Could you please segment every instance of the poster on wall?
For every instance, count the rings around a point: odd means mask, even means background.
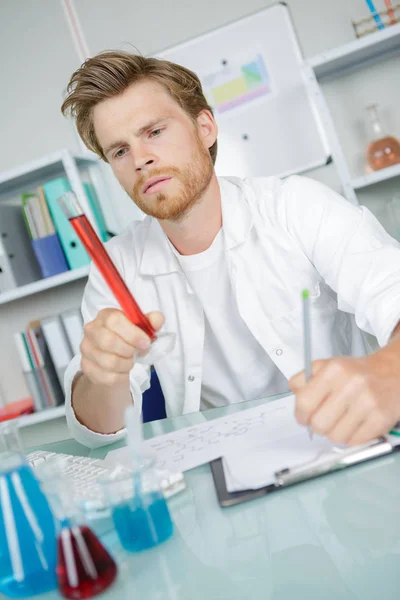
[[[239,106],[247,104],[256,98],[270,94],[272,91],[271,77],[266,67],[265,59],[261,53],[255,53],[251,56],[246,57],[238,55],[232,59],[225,59],[218,70],[206,74],[201,77],[204,91],[207,99],[216,114],[220,114],[228,112]]]

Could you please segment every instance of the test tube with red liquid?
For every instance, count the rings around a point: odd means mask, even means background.
[[[165,333],[157,334],[149,321],[140,308],[117,269],[82,209],[74,192],[70,191],[60,197],[58,201],[62,209],[88,253],[109,287],[124,313],[130,321],[145,332],[149,337],[152,343],[148,353],[137,355],[135,361],[147,364],[152,364],[170,351],[175,343],[175,333]]]

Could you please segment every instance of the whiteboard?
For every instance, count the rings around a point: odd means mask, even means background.
[[[163,58],[189,68],[199,76],[206,96],[213,110],[219,128],[216,170],[218,175],[250,176],[287,175],[306,171],[329,162],[329,150],[318,115],[302,74],[303,60],[287,5],[279,3],[256,13],[168,49],[156,53],[156,58]]]

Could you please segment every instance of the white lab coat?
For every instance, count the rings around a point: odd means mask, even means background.
[[[327,187],[308,178],[294,176],[283,181],[276,177],[240,179],[236,178],[220,178],[225,249],[232,289],[236,297],[240,314],[257,340],[287,378],[303,369],[303,353],[301,291],[306,288],[310,291],[312,322],[312,359],[360,353],[360,343],[356,349],[352,313],[359,328],[376,336],[380,345],[385,345],[400,318],[400,244],[387,234],[372,214],[364,207],[355,207]],[[108,250],[143,311],[160,310],[166,317],[165,330],[175,332],[177,339],[173,351],[155,365],[165,398],[168,417],[200,410],[204,329],[203,312],[180,267],[158,222],[148,216],[144,221],[132,223],[125,232],[108,242]],[[114,442],[124,435],[124,430],[106,436],[91,431],[78,422],[71,407],[71,383],[80,366],[80,355],[72,360],[65,375],[66,413],[71,433],[79,442],[92,447]],[[119,306],[96,269],[92,265],[82,304],[84,322],[92,321],[100,309]],[[149,370],[137,363],[130,374],[131,390],[136,410],[141,410],[142,392],[149,387]],[[242,352],[239,339],[232,352]]]

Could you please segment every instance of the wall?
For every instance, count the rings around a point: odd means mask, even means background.
[[[15,0],[0,3],[0,79],[2,86],[0,97],[0,172],[62,147],[78,152],[80,147],[73,127],[59,112],[66,85],[71,74],[80,64],[66,24],[60,2],[52,0]],[[149,3],[141,3],[128,0],[77,0],[76,7],[91,54],[107,48],[131,49],[134,44],[145,55],[175,44],[275,3],[261,0],[203,0],[197,3],[180,0],[160,0]],[[363,149],[366,142],[362,118],[362,107],[374,101],[382,102],[387,129],[400,135],[400,114],[393,109],[400,94],[400,77],[395,81],[395,60],[329,82],[324,86],[352,172],[357,175],[363,167]],[[0,358],[0,387],[7,402],[27,394],[11,337],[12,332],[21,328],[31,319],[79,305],[84,282],[76,282],[14,303],[0,306],[0,328],[2,339]],[[308,57],[355,39],[350,20],[367,14],[364,0],[287,0],[304,54]],[[391,198],[395,184],[387,184],[382,188],[377,186],[363,195],[363,200],[375,210],[379,209],[381,198]],[[312,176],[339,190],[340,186],[333,165],[312,172]],[[120,215],[133,215],[128,199],[123,199],[115,187]],[[377,6],[383,6],[383,0],[376,0]]]
[[[60,3],[53,0],[41,0],[34,2],[27,0],[18,0],[11,2],[0,2],[0,79],[1,83],[0,108],[0,129],[1,133],[0,156],[0,171],[4,171],[62,147],[68,147],[72,150],[78,150],[79,146],[72,127],[60,114],[62,96],[70,74],[80,65],[75,55]]]

